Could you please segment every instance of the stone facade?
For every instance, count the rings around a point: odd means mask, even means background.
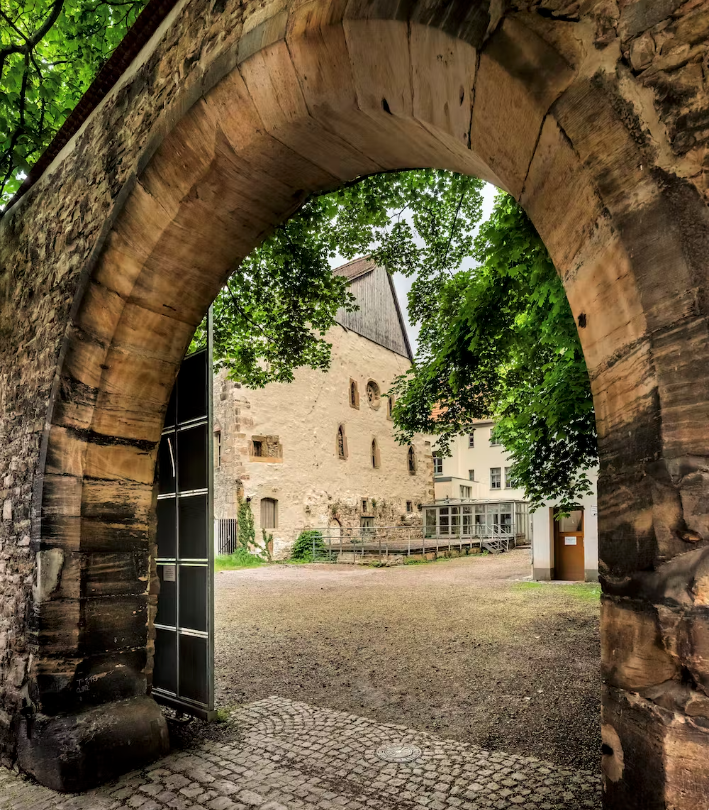
[[[169,393],[189,339],[234,264],[309,196],[372,172],[430,165],[480,176],[509,191],[523,204],[552,254],[577,320],[593,389],[599,434],[599,567],[603,585],[604,801],[606,808],[693,810],[709,802],[709,620],[707,616],[709,352],[706,72],[709,8],[704,0],[520,0],[505,4],[488,0],[181,0],[72,141],[0,224],[0,479],[2,483],[0,744],[4,757],[52,785],[86,784],[114,770],[161,752],[166,730],[150,697],[156,581],[151,559],[155,527],[154,474],[156,451]]]
[[[338,324],[326,336],[332,347],[332,364],[328,373],[300,368],[291,384],[274,383],[261,390],[247,390],[229,380],[222,371],[214,381],[215,421],[220,434],[221,462],[215,469],[215,518],[236,518],[238,494],[251,499],[258,541],[261,537],[261,498],[277,500],[277,526],[268,532],[274,536],[274,556],[283,557],[303,528],[359,527],[361,515],[372,516],[376,526],[421,526],[419,505],[433,499],[431,442],[419,436],[411,443],[415,450],[415,473],[408,470],[408,447],[396,443],[385,397],[375,410],[362,395],[357,408],[350,405],[350,386],[353,380],[361,393],[372,378],[385,393],[396,376],[406,371],[410,360]],[[280,454],[270,452],[253,456],[253,437],[277,437]],[[339,425],[344,427],[347,444],[347,458],[338,457],[336,438]],[[374,438],[378,443],[380,467],[372,467],[371,444]]]

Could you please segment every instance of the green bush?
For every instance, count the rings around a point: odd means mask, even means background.
[[[312,561],[326,552],[326,548],[320,531],[314,530],[304,530],[299,535],[291,551],[291,559],[299,561]]]

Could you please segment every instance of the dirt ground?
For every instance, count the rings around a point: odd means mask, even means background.
[[[598,595],[590,587],[520,582],[529,574],[528,551],[520,550],[497,556],[469,557],[420,565],[379,568],[328,565],[272,566],[216,574],[216,661],[217,705],[223,707],[276,695],[353,713],[384,722],[392,722],[481,746],[551,760],[557,764],[597,770],[600,750]]]

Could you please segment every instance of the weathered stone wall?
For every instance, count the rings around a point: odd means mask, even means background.
[[[191,333],[233,265],[310,194],[380,170],[430,165],[479,175],[510,191],[524,205],[551,251],[579,325],[595,398],[600,447],[599,518],[604,637],[605,800],[608,807],[693,809],[709,801],[705,559],[709,537],[706,496],[709,491],[707,273],[709,230],[706,203],[706,3],[670,1],[537,2],[340,0],[188,0],[178,6],[129,71],[47,172],[0,224],[0,480],[2,484],[2,744],[8,758],[19,738],[21,765],[50,784],[78,786],[160,751],[165,731],[148,698],[152,648],[149,626],[157,597],[148,562],[154,531],[154,460],[167,398]]]
[[[198,0],[180,4],[167,22],[180,18],[180,26],[164,25],[150,50],[113,92],[36,185],[0,221],[0,500],[3,509],[0,524],[0,752],[6,765],[13,762],[18,711],[31,710],[35,699],[28,681],[30,653],[45,634],[56,635],[67,616],[59,607],[52,626],[41,626],[33,609],[32,589],[36,579],[36,555],[40,548],[52,549],[56,514],[41,510],[47,427],[60,386],[58,375],[70,313],[77,308],[83,278],[87,278],[137,170],[139,158],[159,132],[171,103],[184,89],[190,76],[202,75],[205,59],[230,37],[238,36],[245,11],[244,3]],[[51,591],[57,591],[61,574],[56,573]],[[149,672],[144,664],[143,694]]]
[[[260,390],[247,390],[228,380],[224,371],[214,378],[214,418],[221,432],[221,465],[215,469],[215,518],[234,518],[237,514],[237,492],[251,499],[258,541],[261,537],[260,498],[275,498],[278,502],[278,527],[268,531],[274,538],[274,555],[283,557],[303,528],[329,528],[336,519],[343,528],[359,527],[362,514],[374,516],[376,526],[420,526],[421,520],[418,504],[433,501],[433,479],[431,445],[424,437],[415,437],[416,475],[408,473],[407,447],[395,443],[392,421],[388,417],[385,397],[376,410],[368,406],[366,396],[360,397],[359,409],[349,405],[350,380],[355,380],[361,392],[373,378],[382,392],[388,391],[395,377],[410,366],[408,359],[338,325],[330,330],[325,338],[332,344],[332,364],[327,372],[299,368],[292,383],[284,384],[273,383]],[[255,459],[249,456],[250,438],[263,435],[278,436],[281,456]],[[348,451],[346,459],[339,459],[336,450],[336,435],[339,424],[345,427]],[[371,442],[375,437],[379,445],[380,467],[374,470],[371,460]],[[414,512],[406,513],[406,501],[412,501]],[[368,509],[363,513],[362,500],[368,501]]]

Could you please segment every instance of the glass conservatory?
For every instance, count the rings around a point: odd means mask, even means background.
[[[531,524],[527,501],[461,501],[447,500],[424,505],[424,534],[425,538],[458,539],[477,539],[481,540],[504,538],[513,541],[512,545],[531,543]]]

